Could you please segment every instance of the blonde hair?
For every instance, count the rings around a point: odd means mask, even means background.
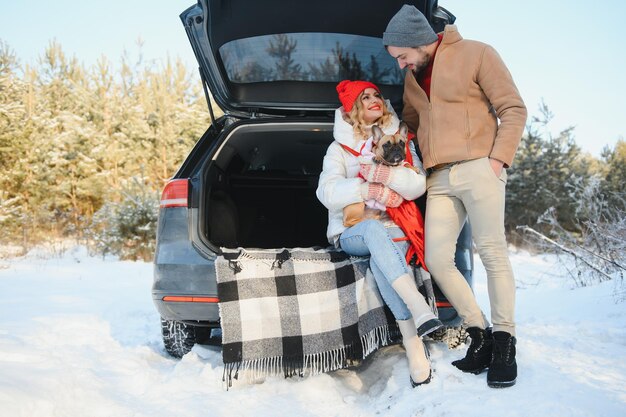
[[[358,95],[351,110],[347,115],[349,119],[348,121],[353,127],[355,137],[359,139],[367,139],[371,134],[368,128],[372,126],[363,120],[363,106],[361,101],[364,91]],[[392,122],[392,114],[389,110],[386,102],[381,94],[383,114],[372,124],[374,124],[382,128],[386,127]]]

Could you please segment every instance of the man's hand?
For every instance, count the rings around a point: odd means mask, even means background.
[[[492,169],[497,177],[500,177],[503,167],[504,163],[503,162],[496,159],[490,158],[489,157],[489,161]]]

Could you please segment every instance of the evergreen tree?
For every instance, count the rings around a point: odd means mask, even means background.
[[[360,60],[358,60],[354,52],[351,57],[338,43],[336,47],[333,51],[335,55],[339,70],[339,79],[358,80],[366,79],[366,75],[362,67]]]
[[[361,63],[353,52],[352,57],[337,41],[335,48],[332,49],[332,61],[329,57],[319,65],[309,64],[310,74],[310,79],[314,81],[337,81],[345,79],[356,80],[368,79],[366,72],[362,68]],[[372,64],[370,61],[370,68]],[[378,70],[376,65],[375,69]]]
[[[26,87],[17,74],[18,66],[18,62],[14,53],[6,43],[0,40],[0,178],[2,178],[12,167],[19,155],[25,127],[26,113],[26,109],[24,101],[26,92]],[[6,190],[10,188],[10,185],[1,180],[3,185],[1,189]]]
[[[22,207],[24,203],[23,196],[18,192],[20,182],[24,180],[22,176],[16,176],[16,166],[25,153],[24,139],[27,134],[28,126],[27,108],[24,101],[28,94],[28,88],[18,75],[19,64],[15,54],[7,44],[0,39],[0,226],[5,234],[10,234],[16,229],[15,225],[20,224],[23,213]]]
[[[580,185],[589,179],[589,166],[582,157],[579,147],[575,144],[571,128],[566,129],[554,138],[545,129],[553,116],[545,104],[540,107],[541,117],[533,117],[527,128],[526,134],[522,139],[513,165],[509,172],[507,190],[507,201],[505,223],[506,228],[509,233],[514,231],[518,225],[536,226],[542,215],[550,209],[554,209],[556,217],[562,226],[572,230],[576,228],[576,203],[579,196],[576,190],[585,189]]]
[[[275,72],[271,69],[265,67],[257,62],[248,62],[241,68],[236,70],[232,69],[229,72],[231,80],[235,82],[253,82],[270,81],[276,78]]]
[[[267,51],[270,56],[276,59],[275,70],[276,80],[301,80],[306,78],[304,75],[300,64],[296,64],[292,57],[293,54],[297,47],[297,41],[289,38],[289,36],[285,34],[276,34],[270,42]]]
[[[140,178],[147,189],[157,192],[174,172],[195,142],[209,125],[208,112],[201,86],[179,61],[167,60],[163,67],[154,69],[139,62],[132,67],[124,56],[119,73],[115,74],[109,61],[103,56],[93,67],[86,69],[74,58],[68,58],[58,43],[52,41],[35,68],[20,68],[16,58],[5,43],[0,42],[0,204],[0,222],[5,240],[19,235],[35,240],[50,233],[79,235],[104,202],[118,203],[127,198],[129,178]]]
[[[617,141],[614,149],[605,148],[602,152],[602,158],[605,163],[605,171],[604,180],[601,187],[601,191],[608,200],[610,205],[621,210],[626,210],[626,193],[624,190],[624,184],[626,184],[626,141],[621,139]]]
[[[374,83],[385,83],[385,79],[390,76],[392,72],[390,68],[386,68],[385,70],[381,70],[379,65],[374,55],[370,55],[370,62],[367,68],[369,73],[367,79]]]
[[[101,202],[100,191],[100,183],[95,175],[98,171],[97,165],[91,154],[96,128],[89,118],[89,106],[91,91],[87,74],[75,57],[67,58],[58,42],[51,42],[40,62],[40,68],[36,80],[36,87],[39,91],[39,99],[36,105],[39,110],[34,119],[39,128],[29,136],[30,143],[37,151],[30,162],[39,169],[35,172],[29,187],[33,192],[33,202],[53,215],[54,222],[62,231],[69,226],[75,230],[81,230],[80,226],[83,216],[87,213],[92,213]],[[40,184],[48,184],[47,189],[43,189]]]
[[[337,63],[330,60],[330,58],[326,58],[326,60],[319,64],[315,64],[309,63],[309,79],[312,81],[330,82],[334,82],[339,80],[339,75]]]

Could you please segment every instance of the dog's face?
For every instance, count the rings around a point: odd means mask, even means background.
[[[406,147],[408,128],[404,122],[401,122],[398,133],[387,135],[377,126],[372,126],[373,140],[373,146],[372,151],[375,155],[373,159],[375,163],[380,163],[391,166],[396,166],[401,164],[406,158]]]

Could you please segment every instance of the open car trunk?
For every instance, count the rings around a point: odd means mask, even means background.
[[[201,193],[200,216],[200,229],[203,236],[212,246],[231,248],[239,247],[254,248],[267,248],[328,246],[326,231],[328,216],[327,210],[318,200],[315,194],[325,152],[332,139],[332,122],[286,122],[282,119],[279,124],[268,121],[256,123],[246,123],[231,129],[210,162],[205,165],[204,186]]]

